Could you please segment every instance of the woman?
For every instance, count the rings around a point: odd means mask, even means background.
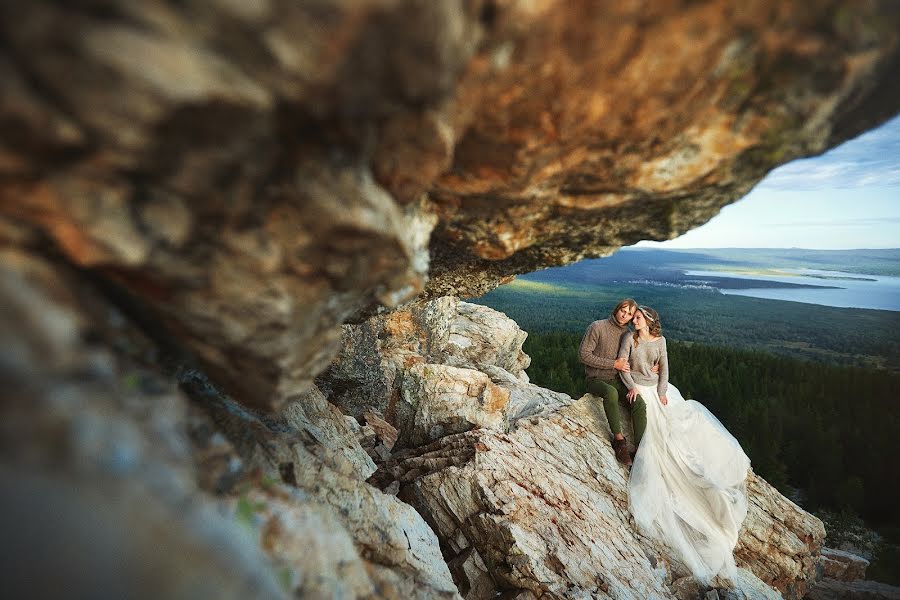
[[[665,339],[662,335],[659,314],[649,307],[639,306],[632,321],[635,332],[622,335],[618,357],[628,359],[630,371],[619,373],[628,390],[627,399],[643,398],[647,406],[647,427],[635,457],[629,481],[629,507],[640,529],[645,533],[666,543],[702,584],[709,585],[718,574],[735,582],[736,570],[733,555],[740,527],[747,513],[747,503],[745,481],[750,462],[737,441],[704,406],[693,400],[685,400],[677,389],[668,383],[668,362]],[[659,374],[651,372],[653,364],[659,364]]]

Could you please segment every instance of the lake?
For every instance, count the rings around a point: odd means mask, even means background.
[[[835,307],[848,307],[900,311],[900,277],[894,277],[809,269],[784,269],[785,275],[776,275],[772,274],[760,275],[738,273],[723,271],[707,271],[697,270],[685,271],[689,276],[729,277],[739,279],[760,281],[761,286],[742,289],[719,289],[724,294],[799,302]],[[767,281],[822,286],[837,286],[833,288],[787,288],[767,287],[763,284]]]

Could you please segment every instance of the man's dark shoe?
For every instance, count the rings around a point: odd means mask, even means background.
[[[616,459],[626,467],[630,467],[633,461],[628,450],[627,439],[615,439],[614,437],[612,444],[615,453]]]

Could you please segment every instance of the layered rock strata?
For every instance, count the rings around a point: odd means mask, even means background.
[[[560,395],[552,396],[497,366],[521,351],[513,346],[511,354],[495,356],[493,365],[468,365],[462,368],[406,359],[410,366],[398,376],[402,388],[411,377],[418,387],[401,392],[401,402],[418,399],[416,418],[407,422],[397,413],[401,428],[426,434],[419,412],[436,398],[433,389],[445,390],[440,405],[455,408],[457,417],[434,415],[443,435],[429,444],[428,434],[417,440],[424,445],[396,452],[369,480],[381,489],[389,489],[417,508],[439,536],[444,555],[465,598],[489,598],[504,590],[528,591],[537,597],[656,598],[688,597],[675,582],[690,575],[666,549],[636,533],[627,509],[627,472],[617,464],[610,448],[611,435],[600,405],[588,395],[576,401]],[[748,486],[750,509],[735,553],[743,572],[738,593],[751,598],[801,598],[815,580],[824,531],[821,522],[799,508],[753,474]],[[447,336],[444,348],[433,346],[429,349],[460,365],[459,349],[473,350],[486,340],[502,339],[510,323],[501,313],[443,299],[406,309],[415,314],[428,314],[441,331],[453,331],[453,321],[466,320],[472,311],[495,315],[463,341]],[[496,388],[490,397],[530,393],[530,401],[505,402],[497,413],[485,399],[486,372]],[[359,327],[379,330],[384,319],[375,318]],[[418,340],[427,336],[406,330],[400,340]],[[454,427],[468,430],[454,434]],[[390,351],[382,355],[390,362]]]
[[[900,588],[879,582],[860,580],[849,582],[827,578],[816,585],[807,597],[810,600],[900,600]]]
[[[169,362],[154,345],[91,285],[39,258],[4,251],[0,280],[4,344],[0,353],[0,372],[7,393],[0,407],[0,474],[4,489],[2,519],[4,554],[16,557],[3,582],[10,597],[257,598],[459,598],[433,531],[413,508],[363,482],[376,469],[346,417],[316,389],[288,404],[280,417],[257,415],[218,391],[201,372],[181,365],[172,373],[159,373],[157,364]]]
[[[450,560],[463,563],[456,580],[467,598],[488,598],[504,589],[530,590],[535,596],[617,598],[678,598],[674,582],[689,575],[668,550],[636,533],[627,509],[626,472],[617,465],[610,449],[605,419],[592,399],[584,398],[550,415],[522,421],[507,435],[483,429],[444,438],[431,445],[398,454],[375,474],[372,481],[381,486],[400,481],[399,495],[416,506],[440,536]],[[742,531],[736,555],[743,570],[742,593],[751,598],[802,598],[816,577],[816,559],[825,533],[819,521],[788,502],[755,476],[751,476],[751,498],[754,505]],[[757,544],[760,533],[767,535],[765,548]],[[780,509],[767,512],[762,506]]]
[[[852,581],[865,579],[865,574],[870,562],[864,558],[848,552],[831,548],[823,548],[822,555],[822,559],[823,573],[825,577],[843,581]]]
[[[672,237],[709,219],[723,206],[745,194],[767,171],[790,159],[822,151],[887,118],[900,106],[895,73],[900,62],[900,15],[889,0],[784,2],[762,0],[737,7],[728,0],[637,2],[578,0],[342,0],[234,2],[105,1],[85,3],[39,0],[0,3],[0,125],[0,212],[3,241],[44,247],[141,297],[219,384],[245,405],[273,410],[309,388],[339,348],[338,325],[418,296],[478,295],[517,273],[609,253],[625,243]]]
[[[852,553],[841,550],[829,548],[823,548],[821,561],[823,576],[811,590],[807,596],[807,600],[893,600],[900,599],[900,587],[893,586],[878,582],[865,580],[866,570],[870,563],[867,559]]]

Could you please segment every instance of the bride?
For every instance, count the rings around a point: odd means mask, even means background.
[[[665,339],[662,335],[659,314],[649,307],[639,306],[633,318],[634,333],[626,332],[621,339],[618,357],[628,359],[629,370],[621,372],[620,376],[628,389],[627,400],[632,403],[640,396],[647,404],[647,427],[635,457],[629,482],[629,507],[641,532],[668,544],[701,584],[708,585],[718,574],[735,582],[736,570],[733,555],[740,527],[747,513],[747,502],[745,481],[750,462],[737,441],[703,405],[693,400],[685,400],[675,386],[668,384],[668,362]],[[658,375],[651,370],[654,364],[660,365]]]

